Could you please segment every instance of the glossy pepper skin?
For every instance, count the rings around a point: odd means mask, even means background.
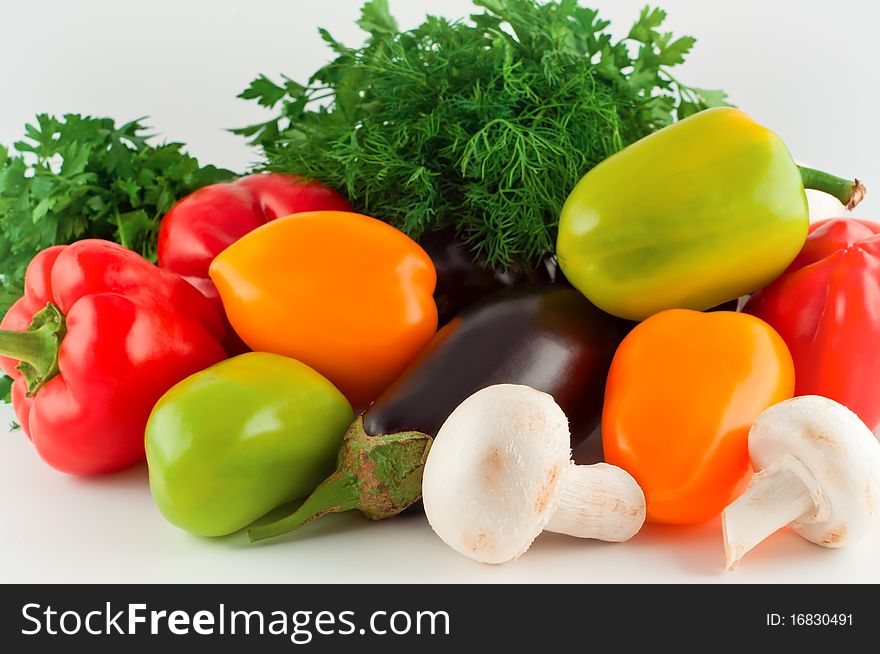
[[[170,209],[160,224],[157,253],[159,266],[181,275],[215,303],[222,314],[222,307],[217,290],[209,277],[209,264],[220,252],[246,234],[270,221],[296,213],[320,210],[350,211],[350,206],[345,198],[317,181],[303,182],[298,176],[275,173],[260,173],[245,176],[231,182],[214,184],[200,189],[180,200]],[[231,328],[227,327],[226,347],[232,354],[248,350]]]
[[[422,471],[433,438],[457,405],[475,391],[496,383],[528,384],[553,396],[569,417],[573,446],[586,439],[598,424],[606,375],[616,348],[633,324],[601,312],[573,288],[557,285],[541,285],[504,290],[484,299],[447,324],[392,385],[351,426],[342,444],[336,471],[322,483],[298,510],[274,523],[252,527],[249,534],[253,541],[289,532],[324,513],[357,509],[374,520],[395,516],[420,498]]]
[[[177,275],[154,266],[139,255],[111,242],[85,239],[68,246],[56,246],[42,251],[29,263],[25,283],[25,295],[13,305],[0,324],[0,365],[14,380],[12,397],[17,419],[43,459],[58,470],[80,476],[114,472],[144,459],[143,433],[150,411],[158,398],[181,379],[226,357],[221,341],[225,324],[213,304]]]
[[[794,387],[794,365],[786,345],[772,327],[750,315],[728,312],[702,313],[686,310],[669,310],[654,315],[636,327],[621,343],[612,363],[608,377],[602,421],[603,446],[606,461],[629,472],[643,489],[647,503],[647,517],[652,523],[695,524],[718,515],[744,487],[751,475],[748,450],[748,431],[761,411],[793,396]]]
[[[796,166],[783,141],[736,108],[717,108],[698,113],[636,142],[590,170],[572,191],[561,212],[557,245],[559,264],[569,281],[599,307],[621,317],[639,321],[663,309],[680,308],[703,310],[762,288],[784,271],[804,244],[809,222],[805,186],[831,191],[853,207],[865,193],[862,185]]]
[[[158,239],[158,260],[159,266],[173,271],[187,279],[207,296],[219,302],[219,296],[209,277],[209,265],[217,255],[241,237],[268,222],[295,213],[322,210],[349,211],[350,206],[345,198],[318,182],[301,182],[297,176],[275,173],[260,173],[242,177],[232,182],[215,184],[203,188],[178,201],[161,221]]]
[[[854,411],[873,432],[880,428],[880,393],[877,386],[880,375],[880,352],[875,345],[880,338],[880,224],[857,219],[831,219],[814,224],[801,252],[785,273],[771,284],[751,297],[743,310],[762,319],[775,328],[786,342],[793,356],[796,372],[796,395],[819,395],[834,399]]]
[[[356,408],[364,408],[386,388],[430,340],[436,331],[437,311],[433,298],[437,275],[430,258],[414,241],[386,223],[358,214],[343,212],[311,212],[274,220],[243,237],[215,258],[209,272],[219,291],[226,313],[236,332],[252,350],[282,354],[306,363],[331,380]]]
[[[146,426],[146,445],[151,491],[159,509],[170,522],[198,536],[219,536],[238,531],[277,506],[309,494],[333,468],[339,444],[353,415],[346,398],[326,379],[303,363],[277,355],[264,353],[247,353],[222,362],[179,382],[158,401]]]

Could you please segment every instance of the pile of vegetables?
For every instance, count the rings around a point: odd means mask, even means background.
[[[203,186],[234,177],[232,172],[212,166],[200,166],[197,160],[184,152],[181,143],[155,144],[140,119],[119,126],[111,119],[68,114],[60,118],[41,113],[34,123],[26,125],[24,138],[9,149],[0,145],[0,308],[0,317],[22,293],[26,265],[37,253],[52,245],[67,244],[79,239],[96,238],[113,240],[155,262],[156,258],[156,237],[160,220],[177,200]]]
[[[323,29],[320,35],[338,56],[303,83],[286,78],[278,83],[260,75],[241,96],[279,110],[271,120],[239,130],[264,149],[268,169],[309,176],[345,193],[357,211],[385,220],[416,240],[426,232],[451,226],[473,256],[501,271],[535,268],[553,250],[559,213],[568,192],[588,170],[623,147],[698,110],[725,103],[723,92],[687,87],[670,74],[695,44],[695,39],[661,32],[665,11],[645,8],[624,39],[615,40],[598,13],[571,0],[541,4],[533,0],[474,0],[482,12],[460,22],[432,16],[416,29],[401,33],[384,0],[368,1],[358,23],[370,36],[359,49],[342,45]]]
[[[0,367],[13,379],[12,400],[21,427],[45,462],[66,473],[88,475],[111,472],[147,459],[152,497],[170,523],[205,538],[247,530],[251,540],[278,537],[330,512],[357,510],[373,520],[391,518],[422,500],[429,525],[453,550],[483,563],[503,563],[524,554],[543,530],[621,543],[637,535],[645,521],[678,525],[720,518],[727,568],[787,524],[812,543],[837,548],[865,537],[880,516],[880,396],[871,391],[880,372],[880,357],[856,347],[880,337],[880,224],[842,216],[811,225],[805,189],[822,190],[851,210],[866,195],[862,183],[796,165],[781,139],[737,108],[705,106],[723,96],[681,86],[667,72],[694,43],[657,32],[664,13],[646,9],[628,37],[642,44],[634,59],[594,13],[567,0],[540,5],[532,0],[478,0],[486,12],[458,24],[434,18],[412,31],[399,32],[383,1],[366,4],[360,23],[371,35],[363,49],[347,49],[326,36],[339,57],[304,86],[258,79],[246,94],[270,106],[282,102],[282,117],[244,131],[264,148],[269,168],[231,181],[225,171],[201,169],[172,144],[168,155],[190,171],[173,185],[149,166],[159,152],[141,143],[126,170],[148,182],[99,177],[120,146],[66,144],[68,157],[56,175],[50,165],[25,181],[15,211],[1,204],[3,224],[15,224],[32,194],[55,188],[34,217],[60,226],[28,264],[23,291],[0,322]],[[600,423],[604,461],[574,460],[573,451]],[[264,515],[297,499],[300,506],[269,521]],[[91,218],[71,222],[67,212],[87,206]],[[115,193],[127,187],[129,211]]]
[[[181,143],[155,144],[140,119],[117,126],[112,119],[69,114],[60,118],[41,113],[34,123],[25,125],[25,136],[10,149],[0,143],[0,319],[24,292],[24,278],[27,265],[39,252],[51,246],[92,238],[112,240],[152,261],[156,262],[157,234],[161,219],[176,201],[203,186],[234,177],[232,172],[212,166],[200,166],[198,161],[185,153]],[[0,375],[0,399],[9,399],[9,378]]]

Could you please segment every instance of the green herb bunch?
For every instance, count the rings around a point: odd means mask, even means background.
[[[234,173],[211,166],[200,167],[197,160],[183,152],[180,143],[151,144],[139,119],[117,127],[112,119],[68,114],[61,119],[43,114],[36,117],[36,123],[25,125],[25,139],[14,144],[15,155],[0,144],[0,318],[21,294],[25,270],[32,257],[46,247],[85,238],[112,239],[154,261],[158,226],[163,215],[176,200],[204,185],[231,178]]]
[[[325,182],[347,194],[357,210],[389,222],[416,239],[426,230],[454,225],[460,237],[491,264],[503,269],[531,266],[554,247],[558,214],[568,193],[590,168],[630,143],[682,117],[725,101],[724,93],[683,86],[668,71],[681,62],[696,40],[659,31],[666,12],[646,7],[624,40],[614,40],[596,11],[569,0],[541,4],[533,0],[474,0],[484,11],[463,22],[431,17],[414,30],[401,33],[384,0],[373,0],[365,5],[358,23],[370,36],[361,48],[348,48],[321,29],[320,34],[337,56],[303,85],[287,77],[279,84],[261,75],[239,96],[279,110],[270,121],[236,130],[263,148],[268,169],[296,173]]]

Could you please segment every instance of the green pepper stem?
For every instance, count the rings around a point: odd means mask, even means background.
[[[342,512],[358,508],[360,503],[360,498],[357,477],[351,473],[337,471],[320,484],[296,511],[285,517],[271,523],[249,527],[248,534],[250,542],[254,542],[288,533],[315,519],[332,512]]]
[[[831,175],[824,172],[799,165],[804,188],[816,190],[832,195],[845,205],[847,210],[851,211],[865,198],[867,191],[864,185],[857,179],[849,180]]]
[[[59,373],[58,361],[60,346],[66,332],[65,317],[51,301],[39,312],[35,314],[29,327],[24,331],[0,330],[0,355],[19,360],[17,368],[27,383],[27,396],[32,397],[50,380]]]

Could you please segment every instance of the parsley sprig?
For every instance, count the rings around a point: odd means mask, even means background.
[[[160,219],[177,199],[207,184],[231,178],[233,173],[213,166],[201,167],[196,159],[186,154],[181,143],[153,144],[140,118],[117,127],[112,119],[69,114],[59,118],[43,114],[37,116],[35,123],[26,125],[24,139],[14,144],[14,152],[0,144],[0,318],[21,293],[26,266],[34,255],[46,247],[85,238],[100,238],[114,240],[155,261],[157,232]]]
[[[569,191],[591,167],[628,144],[689,114],[727,102],[723,92],[689,87],[675,80],[669,70],[682,62],[696,40],[661,31],[666,12],[646,7],[624,39],[614,39],[597,12],[570,0],[540,3],[535,0],[474,0],[484,11],[460,22],[432,16],[414,30],[401,33],[384,0],[372,0],[364,6],[358,25],[369,34],[366,43],[357,49],[342,45],[325,30],[319,32],[337,57],[303,84],[285,77],[278,83],[261,74],[240,96],[276,110],[274,118],[236,131],[263,148],[268,169],[293,172],[324,181],[346,193],[359,211],[384,219],[417,239],[425,230],[453,225],[478,255],[502,269],[532,265],[553,248],[559,211]]]

